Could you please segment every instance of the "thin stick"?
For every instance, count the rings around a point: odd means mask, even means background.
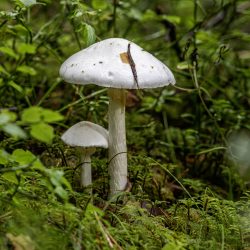
[[[131,68],[133,75],[134,79],[138,89],[139,89],[138,78],[136,68],[136,66],[132,57],[130,49],[131,43],[129,43],[128,46],[127,52],[129,64]]]

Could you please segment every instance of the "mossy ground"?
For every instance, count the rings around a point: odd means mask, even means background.
[[[249,189],[250,167],[249,153],[250,148],[249,103],[250,98],[249,69],[250,64],[249,4],[246,0],[199,1],[131,0],[127,1],[71,0],[52,1],[48,0],[34,1],[17,0],[13,1],[1,1],[0,22],[0,249],[30,250],[63,249],[154,249],[173,250],[184,249],[250,249],[250,196]],[[93,181],[92,194],[79,186],[80,159],[78,150],[64,145],[59,138],[67,128],[82,120],[91,121],[107,128],[108,99],[106,90],[93,85],[83,86],[68,84],[59,79],[58,72],[61,63],[73,53],[95,42],[110,37],[122,37],[134,41],[168,65],[176,76],[176,86],[144,91],[139,94],[133,90],[127,92],[126,120],[128,149],[129,189],[110,200],[108,196],[109,186],[107,151],[99,149],[93,157]]]

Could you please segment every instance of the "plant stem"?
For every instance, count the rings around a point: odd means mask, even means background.
[[[125,90],[121,89],[115,89],[111,88],[108,93],[109,95],[109,165],[110,187],[110,195],[111,197],[115,194],[125,189],[127,182],[127,153],[126,138],[125,115]]]
[[[117,10],[116,12],[118,3],[119,0],[113,0],[113,15],[112,20],[113,18],[112,23],[113,21],[112,29],[113,37],[115,37],[117,33],[116,26],[116,16]]]
[[[74,106],[82,102],[84,102],[84,101],[92,98],[105,92],[106,92],[106,88],[104,89],[102,89],[90,94],[89,95],[84,97],[85,98],[81,98],[73,102],[66,105],[59,110],[59,112],[62,112],[64,110]]]
[[[216,128],[219,133],[220,134],[222,139],[226,146],[228,145],[227,141],[218,124],[211,112],[209,110],[202,96],[200,87],[198,81],[196,69],[196,65],[193,65],[193,73],[194,83],[196,88],[198,92],[199,97],[204,108],[207,113],[211,119],[213,121]]]

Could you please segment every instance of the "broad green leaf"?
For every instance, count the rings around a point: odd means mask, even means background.
[[[13,30],[20,35],[26,35],[28,32],[26,28],[24,26],[20,24],[17,24],[13,26]]]
[[[51,182],[54,186],[58,186],[61,185],[61,180],[64,174],[64,172],[60,170],[51,170],[51,169],[45,172],[49,173],[48,174]]]
[[[12,160],[20,164],[20,165],[24,165],[29,164],[35,162],[36,158],[37,159],[35,155],[30,152],[31,151],[21,149],[18,149],[14,150],[11,156],[11,160]]]
[[[0,47],[0,52],[1,52],[9,56],[14,58],[15,59],[19,58],[18,57],[18,56],[14,50],[8,47]]]
[[[42,142],[48,143],[48,144],[52,143],[52,141],[54,137],[54,131],[53,127],[45,123],[40,123],[36,124],[32,124],[31,127],[31,136],[38,140]]]
[[[47,123],[59,121],[63,120],[64,117],[59,113],[59,112],[48,109],[41,108],[41,107],[34,106],[29,108],[28,108],[23,111],[21,118],[23,122],[33,123],[37,123],[42,121]]]
[[[18,49],[19,53],[24,54],[35,54],[36,52],[36,46],[32,44],[31,44],[21,43],[23,44],[19,44]]]
[[[54,187],[54,192],[61,197],[61,198],[66,199],[68,198],[68,194],[66,190],[63,187],[64,184],[67,188],[71,189],[71,187],[70,185],[64,176],[64,172],[60,170],[48,169],[46,169],[46,173],[48,174],[50,182],[55,188]]]
[[[49,123],[51,122],[55,122],[63,120],[64,117],[59,113],[56,111],[51,110],[47,109],[42,109],[41,112],[41,116],[42,120]]]
[[[0,150],[0,164],[5,165],[9,162],[9,155],[5,150],[1,149]]]
[[[35,0],[20,0],[20,2],[21,2],[27,7],[29,7],[36,4],[38,2]]]
[[[61,184],[68,188],[70,191],[72,189],[71,186],[70,182],[63,176],[61,179]]]
[[[42,170],[44,169],[44,167],[40,160],[32,153],[30,151],[21,149],[16,149],[9,158],[11,161],[15,161],[16,162],[20,164],[18,165],[26,165],[31,164],[31,167],[34,168]]]
[[[129,17],[134,19],[138,21],[141,21],[143,16],[142,17],[142,13],[139,9],[135,8],[131,8],[128,13],[128,15]]]
[[[19,85],[17,84],[13,81],[9,81],[8,84],[10,86],[16,90],[20,93],[23,93],[23,88]]]
[[[95,32],[94,28],[90,25],[85,23],[84,26],[83,37],[84,35],[84,40],[87,46],[88,46],[94,43],[96,38]]]
[[[106,9],[108,6],[108,1],[100,0],[92,0],[92,7],[97,10],[101,9],[102,10]]]
[[[49,175],[51,183],[55,186],[61,185],[65,185],[67,188],[71,189],[71,185],[70,184],[64,176],[64,172],[60,170],[50,169],[46,169],[46,173]]]
[[[31,75],[33,76],[37,74],[36,70],[32,67],[26,65],[22,65],[22,66],[17,67],[17,71],[22,73]]]
[[[180,16],[175,16],[167,15],[163,15],[162,18],[164,20],[166,20],[172,23],[177,25],[180,24],[181,20]]]
[[[9,158],[13,163],[13,161],[18,163],[20,165],[18,166],[23,166],[27,165],[33,169],[38,169],[43,171],[44,169],[44,167],[40,160],[33,154],[30,151],[26,150],[26,151],[22,149],[15,149],[17,150],[13,151],[12,155],[9,156]]]
[[[5,125],[2,128],[3,131],[7,133],[13,137],[22,138],[26,138],[26,134],[22,128],[21,128],[17,125],[13,123],[9,123]]]
[[[66,190],[61,186],[57,186],[54,190],[55,193],[63,199],[66,200],[68,199],[68,194]]]
[[[1,177],[8,181],[13,183],[18,184],[18,179],[17,181],[16,173],[14,172],[7,172],[3,174],[2,173]]]
[[[153,10],[147,9],[143,15],[142,17],[142,21],[155,21],[159,20],[159,17]]]
[[[41,108],[39,107],[34,106],[29,108],[28,108],[24,110],[21,116],[22,123],[23,122],[32,123],[36,123],[41,121]]]
[[[16,114],[7,110],[3,110],[0,114],[0,126],[6,124],[10,122],[12,122],[16,120]]]

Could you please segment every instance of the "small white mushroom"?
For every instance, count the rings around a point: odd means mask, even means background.
[[[171,84],[175,84],[175,80],[173,74],[166,65],[134,43],[122,38],[110,38],[94,44],[87,48],[76,53],[70,57],[61,65],[60,72],[60,76],[67,82],[84,85],[92,83],[104,87],[110,88],[108,92],[109,98],[109,162],[110,188],[110,192],[111,196],[119,192],[124,190],[127,184],[127,151],[126,140],[125,117],[125,89],[141,89],[162,87]]]
[[[61,138],[66,145],[72,146],[76,146],[82,148],[82,153],[81,160],[82,164],[81,169],[81,186],[86,187],[92,184],[91,161],[91,156],[95,151],[96,147],[108,148],[108,131],[102,127],[96,124],[87,121],[83,121],[76,124],[71,127],[63,134]]]

